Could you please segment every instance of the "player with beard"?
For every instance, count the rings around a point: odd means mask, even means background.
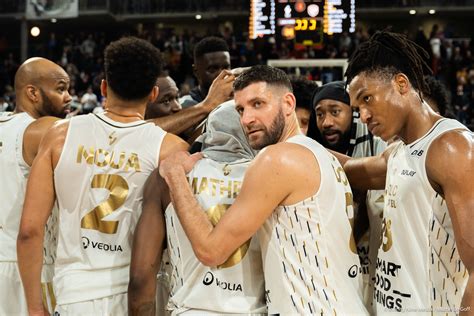
[[[261,245],[265,278],[268,313],[295,314],[329,313],[334,314],[366,314],[362,298],[362,281],[358,273],[360,266],[352,234],[353,206],[351,190],[342,168],[334,157],[315,141],[301,134],[295,111],[295,99],[289,77],[282,71],[273,67],[258,65],[238,76],[234,84],[234,98],[241,122],[252,149],[263,149],[249,166],[243,182],[240,194],[214,227],[192,193],[186,175],[200,158],[200,154],[190,155],[182,151],[164,161],[160,167],[160,173],[169,186],[172,202],[185,232],[198,259],[207,266],[217,266],[225,262],[234,251],[259,231],[258,237]]]
[[[30,172],[30,168],[37,153],[41,140],[53,123],[60,118],[64,118],[69,111],[69,105],[71,98],[68,92],[70,80],[66,72],[58,65],[44,58],[30,58],[21,65],[15,75],[15,81],[16,105],[15,112],[10,115],[0,117],[0,163],[1,185],[0,198],[2,202],[0,217],[0,279],[0,315],[19,315],[27,314],[27,309],[25,297],[17,265],[16,240],[18,233],[26,186],[26,181]],[[51,313],[54,302],[54,297],[52,289],[53,264],[55,259],[54,244],[55,237],[54,224],[55,219],[51,217],[47,224],[44,245],[42,280],[43,302]]]
[[[386,148],[386,143],[381,139],[372,135],[368,130],[367,126],[361,122],[359,112],[351,109],[349,96],[343,81],[336,81],[326,84],[316,89],[312,100],[314,109],[311,120],[308,135],[322,144],[327,148],[352,157],[366,157],[380,154]],[[357,197],[354,234],[361,262],[364,282],[364,299],[368,309],[372,309],[373,284],[372,279],[375,275],[375,266],[378,248],[380,244],[381,214],[383,210],[384,194],[383,190],[374,190],[366,192],[358,192]]]

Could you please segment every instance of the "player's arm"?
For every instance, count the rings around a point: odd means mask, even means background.
[[[130,268],[130,280],[128,290],[128,303],[130,315],[155,315],[156,285],[156,276],[160,268],[162,253],[164,248],[166,229],[163,213],[170,202],[169,195],[166,184],[158,173],[158,168],[150,176],[145,185],[143,196],[143,209],[135,231]]]
[[[331,150],[330,151],[339,161],[343,167],[352,188],[360,190],[380,190],[385,188],[385,184],[388,159],[392,150],[400,144],[396,142],[390,145],[380,154],[376,156],[357,158],[353,158]]]
[[[214,80],[204,101],[194,106],[182,110],[171,115],[149,120],[169,132],[175,134],[180,134],[197,125],[207,117],[212,110],[222,103],[229,100],[232,94],[232,85],[235,78],[229,70],[223,70]]]
[[[426,164],[427,173],[428,177],[437,191],[443,195],[447,204],[452,221],[454,233],[459,254],[469,274],[469,280],[462,300],[461,307],[466,308],[470,308],[470,313],[474,313],[474,231],[472,228],[474,224],[474,179],[472,176],[474,173],[474,136],[471,132],[463,131],[446,132],[435,140],[429,149]]]
[[[180,221],[198,259],[207,266],[216,266],[223,263],[235,250],[252,237],[276,207],[292,193],[297,184],[301,179],[301,173],[296,169],[302,164],[297,164],[297,157],[289,157],[272,146],[260,153],[248,168],[239,195],[214,228],[207,216],[195,198],[187,181],[185,174],[191,170],[195,162],[201,158],[200,154],[177,153],[161,164],[160,173],[168,184],[172,201]]]
[[[25,292],[30,315],[43,315],[43,307],[41,287],[41,274],[43,259],[43,243],[44,231],[47,220],[50,215],[55,199],[55,194],[53,174],[53,169],[56,162],[53,156],[55,151],[58,147],[58,134],[65,133],[65,125],[52,127],[44,137],[32,166],[27,186],[26,193],[17,241],[17,247],[18,263],[21,277]]]
[[[30,166],[32,165],[33,161],[37,154],[39,149],[39,146],[43,138],[46,134],[50,127],[52,127],[55,122],[59,120],[58,118],[49,116],[39,118],[30,124],[25,131],[23,141],[23,156],[26,163]]]

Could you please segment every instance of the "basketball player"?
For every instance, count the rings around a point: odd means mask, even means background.
[[[16,108],[14,114],[0,117],[0,158],[1,188],[0,237],[0,299],[0,315],[23,315],[27,314],[26,300],[17,265],[16,240],[18,233],[27,180],[32,163],[38,151],[39,144],[46,132],[59,117],[64,118],[68,112],[71,98],[68,92],[69,84],[69,78],[65,71],[58,65],[44,58],[30,58],[21,65],[15,75]],[[52,217],[48,223],[44,244],[43,270],[41,275],[42,291],[45,305],[51,311],[55,301],[52,289],[53,264],[55,257],[54,247],[55,233],[52,229],[54,220]]]
[[[157,79],[156,84],[158,87],[160,92],[158,98],[153,102],[148,104],[146,109],[145,116],[146,120],[154,118],[165,117],[177,113],[183,109],[179,103],[179,90],[175,81],[171,77],[166,75],[162,75]]]
[[[339,163],[321,145],[301,134],[295,112],[295,99],[288,76],[281,70],[267,66],[255,66],[235,79],[234,90],[236,108],[252,149],[266,149],[259,153],[247,170],[240,194],[214,228],[194,196],[185,174],[201,156],[197,154],[190,156],[182,152],[164,161],[160,167],[160,173],[169,185],[172,201],[182,225],[197,257],[203,264],[214,267],[225,263],[233,252],[246,242],[262,227],[258,236],[261,244],[265,278],[268,313],[294,314],[325,313],[331,314],[366,313],[362,298],[362,282],[359,273],[360,266],[354,243],[351,224],[353,217],[352,196],[350,186]]]
[[[359,109],[363,121],[373,134],[387,140],[397,136],[401,141],[381,156],[349,161],[344,165],[352,186],[380,189],[385,185],[386,195],[383,216],[382,243],[378,253],[374,300],[377,304],[377,313],[382,314],[397,311],[423,314],[457,312],[474,308],[474,282],[471,276],[474,270],[474,239],[472,213],[474,206],[473,174],[474,168],[474,136],[458,121],[444,118],[434,112],[422,98],[422,91],[428,91],[423,75],[430,71],[426,63],[428,54],[404,36],[386,31],[374,33],[369,41],[363,43],[350,59],[347,72],[351,105]]]
[[[154,85],[161,70],[161,58],[158,50],[148,42],[135,38],[124,38],[110,44],[105,51],[105,69],[106,79],[101,82],[101,92],[107,99],[107,110],[103,113],[75,117],[58,123],[46,135],[33,166],[28,184],[18,238],[18,260],[30,314],[42,314],[42,309],[39,276],[44,225],[56,197],[59,209],[59,234],[54,281],[54,289],[58,299],[55,313],[62,315],[115,315],[126,314],[127,308],[126,294],[128,281],[132,235],[141,210],[141,200],[144,182],[162,158],[174,150],[187,148],[186,144],[174,135],[167,134],[160,128],[143,120],[146,104],[157,98],[158,88]]]
[[[308,136],[316,140],[325,147],[352,157],[366,157],[380,154],[386,148],[386,143],[379,138],[372,135],[368,130],[367,125],[362,123],[358,112],[351,109],[349,96],[343,81],[334,81],[317,88],[312,99],[314,110],[312,115],[313,119],[310,123]],[[364,299],[368,309],[372,311],[373,284],[372,280],[375,276],[375,270],[377,251],[380,245],[381,217],[384,201],[383,190],[375,190],[366,192],[359,192],[357,197],[354,235],[362,267],[364,286]]]
[[[149,193],[149,198],[145,194],[144,201],[144,209],[137,227],[133,251],[131,269],[131,281],[129,290],[130,314],[140,314],[148,306],[154,306],[155,287],[153,277],[157,272],[156,258],[161,256],[161,248],[156,246],[163,243],[166,231],[171,262],[170,272],[171,276],[171,295],[169,300],[168,309],[172,314],[189,313],[219,313],[250,314],[266,312],[261,255],[257,238],[253,237],[246,242],[224,263],[215,268],[209,268],[199,262],[169,200],[168,191],[157,194],[157,190],[164,189],[167,185],[157,185],[157,177],[151,176],[149,181],[156,183],[149,183],[145,192]],[[255,154],[245,137],[232,101],[220,106],[210,114],[206,127],[206,132],[199,138],[206,158],[198,162],[187,176],[197,199],[214,225],[232,203],[239,192],[244,173]],[[166,208],[166,230],[164,225],[163,212]]]
[[[224,70],[231,70],[231,65],[229,48],[224,39],[218,37],[210,36],[204,38],[197,43],[194,48],[193,53],[194,62],[193,67],[193,72],[198,82],[198,86],[191,90],[189,95],[183,96],[180,100],[183,109],[197,104],[203,102],[206,98],[210,90],[212,84],[218,76]],[[221,93],[226,95],[229,101],[232,97],[232,86],[223,86]]]
[[[232,90],[232,86],[235,76],[228,70],[223,70],[212,82],[207,97],[198,104],[182,109],[177,99],[178,90],[173,79],[169,77],[160,77],[157,81],[157,85],[164,95],[159,97],[160,99],[152,103],[148,104],[145,116],[147,120],[151,120],[168,132],[181,135],[185,132],[190,135],[182,135],[191,142],[201,133],[200,127],[193,136],[194,129],[209,115],[209,113],[223,102],[227,101]]]

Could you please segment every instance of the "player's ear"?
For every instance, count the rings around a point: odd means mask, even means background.
[[[100,90],[103,97],[107,97],[107,83],[105,79],[102,79],[101,81]]]
[[[29,99],[33,102],[35,103],[39,102],[40,98],[40,92],[38,88],[36,86],[32,85],[27,85],[26,88],[26,94]]]
[[[159,94],[159,87],[156,85],[155,85],[150,93],[149,98],[148,96],[149,103],[154,103],[157,98]]]
[[[395,75],[395,78],[394,78],[397,91],[401,94],[404,94],[408,92],[411,85],[410,86],[410,82],[408,78],[405,74],[401,73],[399,73]]]
[[[289,92],[288,92],[283,95],[283,111],[286,117],[287,116],[291,115],[295,110],[296,104],[296,99],[293,93]]]

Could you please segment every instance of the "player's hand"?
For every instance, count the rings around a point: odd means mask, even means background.
[[[203,155],[199,152],[191,155],[186,151],[180,151],[175,153],[174,153],[169,156],[161,162],[159,168],[159,172],[162,177],[166,179],[167,176],[173,172],[183,172],[186,174],[190,172],[198,160],[202,159]]]
[[[207,96],[203,102],[203,106],[208,108],[209,112],[222,103],[230,100],[233,96],[233,82],[235,81],[235,77],[230,70],[222,70],[220,74],[215,78],[210,88]]]

